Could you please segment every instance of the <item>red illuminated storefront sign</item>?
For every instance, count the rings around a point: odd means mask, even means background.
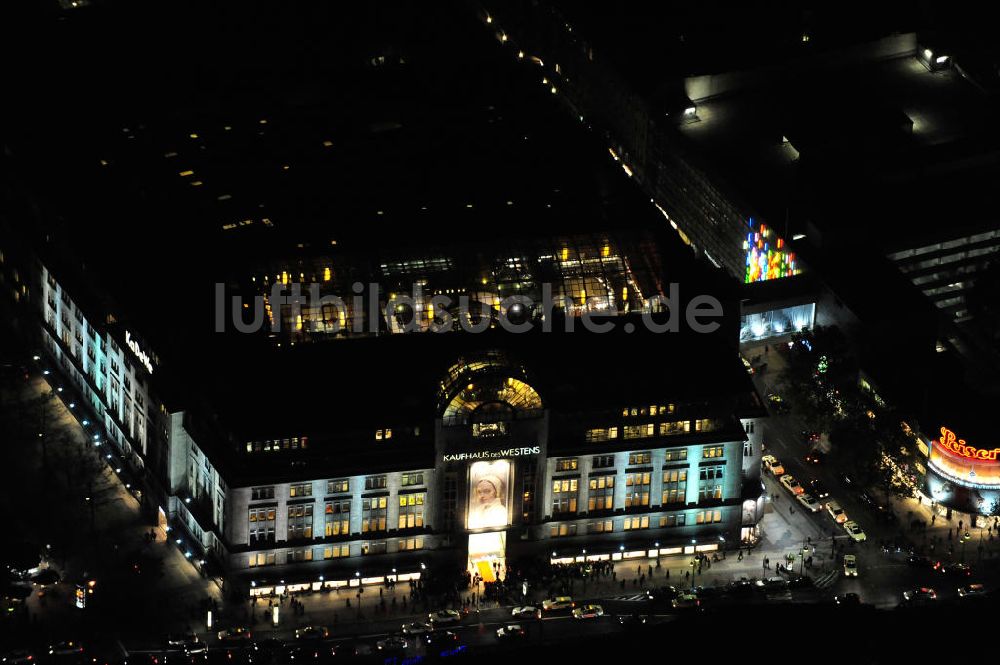
[[[1000,448],[995,448],[991,450],[979,449],[966,445],[966,441],[962,439],[958,439],[955,433],[946,427],[941,427],[941,437],[938,442],[942,446],[951,452],[965,458],[984,461],[988,460],[992,461],[996,461]]]

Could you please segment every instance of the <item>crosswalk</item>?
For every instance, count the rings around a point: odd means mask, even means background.
[[[648,599],[648,596],[644,593],[638,593],[640,594],[624,595],[610,597],[609,600],[624,601],[644,601]]]
[[[814,587],[818,589],[823,589],[828,588],[836,582],[840,574],[839,570],[833,570],[817,578],[814,582]]]

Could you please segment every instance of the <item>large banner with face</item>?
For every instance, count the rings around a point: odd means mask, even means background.
[[[505,527],[509,524],[509,493],[511,466],[509,460],[497,460],[489,462],[482,461],[473,463],[470,467],[470,477],[469,498],[467,512],[467,526],[469,530],[482,528]]]

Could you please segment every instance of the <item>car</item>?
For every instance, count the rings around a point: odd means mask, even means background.
[[[422,641],[427,648],[432,650],[437,649],[454,648],[457,644],[459,638],[455,632],[446,630],[427,633],[422,637]]]
[[[433,630],[433,626],[424,622],[411,622],[403,624],[401,630],[404,635],[421,635]]]
[[[326,627],[322,626],[307,626],[295,630],[295,638],[298,640],[316,640],[328,638],[330,633]]]
[[[627,630],[635,630],[644,628],[647,625],[648,617],[638,613],[634,613],[630,615],[619,615],[617,619],[620,625]]]
[[[462,615],[455,610],[445,609],[429,614],[429,623],[435,626],[440,625],[445,625],[458,623],[461,621]]]
[[[762,464],[765,469],[769,471],[775,476],[781,476],[784,472],[784,468],[778,459],[774,456],[769,454],[762,457]]]
[[[984,585],[979,583],[975,583],[973,584],[969,584],[958,588],[957,591],[959,597],[968,597],[981,596],[985,594],[986,590]]]
[[[174,633],[167,636],[166,641],[167,645],[173,647],[184,647],[190,644],[199,642],[199,639],[195,633]]]
[[[196,641],[183,645],[183,651],[186,657],[189,659],[199,656],[207,655],[208,651],[207,646],[204,642]]]
[[[802,506],[811,512],[819,512],[822,508],[821,504],[809,493],[796,494],[796,498]]]
[[[818,479],[814,479],[808,482],[810,493],[819,500],[827,499],[830,495],[829,490]]]
[[[937,596],[934,588],[922,587],[906,591],[903,594],[904,601],[910,603],[932,601],[936,600]]]
[[[850,592],[844,594],[838,595],[834,597],[835,604],[843,606],[856,606],[860,605],[860,596],[856,593]]]
[[[822,464],[826,458],[826,454],[821,451],[817,450],[813,450],[806,454],[804,458],[804,461],[810,464]]]
[[[524,628],[519,624],[507,624],[497,629],[496,633],[498,640],[505,641],[511,641],[525,638],[527,634]]]
[[[794,494],[802,494],[805,490],[797,480],[790,474],[782,475],[779,482],[789,491]]]
[[[219,641],[229,643],[240,643],[249,642],[252,636],[251,631],[243,627],[232,627],[227,629],[221,630],[216,634]]]
[[[856,555],[848,554],[843,557],[844,576],[849,577],[858,577],[858,572]]]
[[[539,615],[540,611],[536,606],[517,606],[512,609],[511,616],[517,618],[534,618]]]
[[[579,619],[597,618],[603,616],[603,609],[600,605],[592,604],[586,604],[573,610],[572,614],[574,618]]]
[[[672,600],[672,607],[675,609],[694,609],[700,607],[700,601],[696,594],[683,594]]]
[[[735,580],[728,583],[726,589],[727,593],[734,595],[746,594],[755,590],[755,586],[752,581],[744,577],[738,580]]]
[[[934,563],[926,556],[911,554],[907,559],[908,565],[920,568],[926,568],[933,567]]]
[[[797,589],[802,588],[808,588],[812,587],[814,583],[813,578],[805,575],[795,575],[788,578],[789,587]]]
[[[376,642],[376,648],[380,651],[401,651],[406,649],[408,645],[407,641],[402,636],[390,636]]]
[[[49,645],[48,654],[51,655],[60,656],[84,653],[84,649],[83,645],[75,641],[63,641]]]
[[[35,656],[30,650],[24,649],[16,649],[6,653],[0,658],[0,662],[4,665],[27,665],[33,663],[35,660]]]
[[[830,501],[826,505],[827,512],[838,524],[842,524],[846,522],[848,518],[845,512],[838,502],[834,501]]]
[[[866,540],[866,535],[858,523],[852,520],[848,520],[842,525],[849,536],[856,542],[861,542]]]
[[[936,571],[953,576],[966,577],[971,576],[972,572],[971,566],[967,564],[958,562],[946,564],[938,560],[933,567]]]
[[[575,603],[572,597],[566,596],[559,596],[553,598],[544,600],[541,607],[546,611],[575,608]]]

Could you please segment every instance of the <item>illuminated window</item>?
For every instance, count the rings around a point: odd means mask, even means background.
[[[312,537],[313,525],[313,508],[312,504],[289,506],[288,511],[287,540],[293,540]]]
[[[385,554],[387,550],[387,546],[386,541],[367,541],[362,543],[361,551],[363,555],[370,555]]]
[[[312,483],[305,483],[303,484],[290,485],[289,496],[292,497],[304,497],[312,495]]]
[[[645,529],[649,527],[649,516],[636,516],[632,517],[626,517],[623,524],[624,530],[628,530]]]
[[[578,489],[578,479],[557,479],[553,481],[553,514],[572,513],[577,512]]]
[[[561,458],[556,461],[556,472],[567,471],[575,471],[578,467],[578,458]]]
[[[551,525],[550,530],[550,537],[556,537],[573,536],[577,534],[577,524],[559,524],[557,525]]]
[[[687,469],[670,469],[663,471],[662,505],[665,505],[686,502],[686,491]]]
[[[296,562],[313,561],[313,548],[305,548],[301,549],[290,550],[288,553],[288,562],[292,563]]]
[[[624,426],[624,439],[629,440],[629,439],[644,438],[653,436],[654,432],[654,425],[652,422],[647,424],[637,425],[628,425]]]
[[[668,462],[679,461],[683,461],[687,460],[688,455],[688,451],[685,447],[684,449],[670,450],[666,451],[665,456],[665,461]]]
[[[424,507],[426,493],[419,493],[403,494],[399,495],[399,506],[398,529],[415,528],[419,528],[424,526]]]
[[[413,472],[411,473],[403,473],[401,479],[401,484],[403,487],[424,485],[423,472]]]
[[[346,493],[350,492],[350,480],[346,478],[341,479],[329,480],[327,487],[327,493],[330,494]]]
[[[347,557],[350,555],[349,545],[344,545],[323,547],[323,559],[329,559]]]
[[[695,431],[698,432],[706,431],[710,431],[714,429],[714,422],[709,419],[699,419],[694,421],[695,425]]]
[[[265,553],[252,553],[249,558],[249,567],[255,567],[276,565],[276,557],[275,553]]]
[[[696,514],[696,524],[701,524],[718,523],[722,521],[722,512],[717,510],[715,511],[701,511]]]
[[[398,551],[410,551],[423,549],[424,540],[423,537],[411,538],[399,539],[398,544]]]
[[[613,520],[608,519],[589,523],[587,525],[587,532],[591,534],[602,533],[609,533],[613,531]]]
[[[659,525],[662,528],[680,526],[684,526],[686,522],[686,517],[683,513],[678,515],[672,515],[660,516]]]
[[[262,508],[250,508],[248,518],[249,523],[248,536],[248,542],[251,546],[261,544],[275,543],[275,525],[276,509],[273,507],[264,507]]]
[[[629,459],[628,464],[633,466],[638,465],[649,464],[651,460],[651,451],[642,451],[640,452],[633,452],[629,454]]]
[[[328,502],[325,505],[325,536],[349,535],[350,529],[351,499]]]
[[[362,532],[379,531],[385,531],[387,519],[387,497],[375,497],[362,499]]]
[[[613,509],[614,495],[614,486],[615,476],[611,475],[603,475],[589,478],[588,511],[603,510],[609,510]]]
[[[725,465],[714,465],[709,466],[701,467],[699,471],[699,501],[718,500],[722,498]]]
[[[709,459],[714,458],[720,458],[724,456],[724,446],[710,446],[703,448],[703,458]]]
[[[690,421],[669,421],[659,423],[659,432],[660,436],[665,436],[685,433],[690,431]]]
[[[585,442],[597,442],[617,439],[618,435],[618,427],[610,427],[606,428],[597,428],[585,430]]]
[[[634,473],[626,474],[626,490],[625,507],[649,506],[650,483],[651,475],[649,472]]]

